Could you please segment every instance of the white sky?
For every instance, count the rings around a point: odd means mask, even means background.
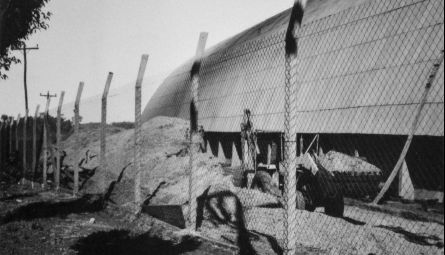
[[[28,52],[28,89],[30,114],[33,114],[36,104],[44,105],[44,99],[39,97],[39,93],[48,91],[59,94],[61,90],[66,90],[65,103],[74,100],[79,81],[85,81],[83,99],[102,93],[108,71],[115,72],[111,88],[132,84],[136,77],[141,54],[148,53],[150,57],[145,77],[147,81],[144,85],[144,105],[159,84],[159,80],[164,77],[183,62],[193,56],[196,48],[199,32],[204,31],[209,32],[208,47],[242,31],[292,6],[293,0],[120,0],[51,0],[46,9],[53,13],[48,31],[39,31],[27,42],[28,46],[39,45],[40,50]],[[16,115],[24,112],[23,64],[11,67],[8,80],[0,80],[0,114]],[[132,104],[132,102],[121,102],[127,104]],[[17,53],[18,58],[23,56]]]

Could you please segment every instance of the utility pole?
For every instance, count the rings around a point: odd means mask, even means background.
[[[25,114],[28,115],[29,111],[28,104],[28,100],[27,81],[27,50],[39,50],[39,49],[38,45],[34,47],[26,47],[26,45],[24,42],[23,45],[21,48],[15,48],[12,50],[18,50],[23,51],[24,69],[24,82],[25,100]]]
[[[46,98],[46,104],[44,116],[44,120],[43,141],[43,175],[42,187],[43,189],[46,185],[47,179],[47,158],[48,146],[47,142],[48,130],[48,114],[50,102],[51,98],[57,96],[56,94],[52,95],[48,92],[45,94],[40,93],[40,96]]]

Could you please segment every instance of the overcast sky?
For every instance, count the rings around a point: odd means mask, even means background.
[[[293,0],[139,0],[124,1],[120,0],[51,0],[46,8],[53,13],[48,30],[38,32],[27,42],[28,46],[39,45],[40,50],[28,52],[28,84],[30,115],[37,104],[44,105],[43,98],[39,97],[39,93],[49,90],[54,93],[58,93],[62,90],[66,90],[65,103],[74,100],[79,81],[85,81],[84,98],[102,93],[107,74],[110,70],[115,74],[111,87],[116,88],[133,83],[136,77],[141,54],[146,53],[150,55],[145,79],[150,82],[144,84],[145,103],[164,77],[183,62],[193,56],[200,31],[209,31],[208,47],[242,31],[292,6]],[[0,80],[0,112],[15,115],[24,111],[23,65],[19,64],[11,68],[8,80]],[[18,57],[22,58],[22,54],[17,53]],[[132,102],[121,102],[127,104]]]

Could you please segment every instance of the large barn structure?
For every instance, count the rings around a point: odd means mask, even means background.
[[[425,103],[412,146],[406,158],[405,171],[410,177],[409,183],[415,188],[415,198],[443,196],[444,168],[443,152],[444,138],[444,70],[442,53],[444,42],[444,0],[314,0],[308,2],[302,26],[294,32],[298,40],[297,75],[296,79],[298,99],[295,115],[299,135],[308,144],[315,134],[320,134],[320,144],[325,151],[333,149],[349,154],[357,152],[384,171],[383,182],[389,174],[397,161],[413,122],[428,80],[437,64],[440,66]],[[228,159],[240,154],[239,132],[244,109],[250,109],[255,129],[261,130],[259,150],[264,151],[267,143],[274,142],[277,146],[276,155],[281,155],[281,135],[284,129],[285,35],[291,10],[287,10],[207,50],[204,55],[200,73],[198,112],[199,125],[203,125],[212,148],[222,147]],[[172,72],[158,89],[147,105],[143,113],[144,122],[156,116],[168,116],[188,119],[191,99],[191,77],[192,59]],[[236,144],[237,151],[232,151],[232,143]]]

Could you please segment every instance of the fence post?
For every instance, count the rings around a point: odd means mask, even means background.
[[[286,255],[295,254],[296,250],[297,213],[296,206],[297,199],[296,180],[297,156],[297,134],[295,118],[295,114],[297,103],[297,94],[298,90],[296,82],[296,64],[298,48],[298,43],[295,34],[296,25],[300,26],[303,18],[305,1],[299,0],[295,0],[292,10],[285,41],[285,87],[284,110],[285,108],[284,119],[285,151],[284,156],[285,186],[284,204],[285,210],[285,246],[284,250]]]
[[[190,151],[189,174],[189,219],[190,227],[196,229],[197,203],[196,199],[198,195],[197,192],[198,187],[195,182],[196,166],[197,168],[194,158],[197,153],[199,153],[199,147],[200,137],[198,131],[198,107],[199,77],[199,73],[201,65],[201,60],[204,53],[208,36],[208,33],[202,31],[200,34],[194,62],[191,72],[191,80],[192,84],[191,88],[192,100],[190,110]]]
[[[15,150],[17,154],[16,156],[17,158],[17,162],[18,160],[19,143],[19,139],[18,128],[21,118],[21,115],[19,114],[18,114],[16,122],[15,135]]]
[[[43,129],[43,150],[42,154],[43,156],[42,179],[43,177],[42,184],[42,188],[45,188],[47,183],[47,166],[48,142],[48,118],[50,101],[50,97],[47,97],[47,101],[46,103],[43,121],[44,122]]]
[[[61,91],[59,102],[57,110],[56,134],[56,165],[54,175],[55,190],[58,191],[60,187],[60,174],[61,168],[60,170],[61,164],[60,160],[61,148],[61,113],[65,92],[66,91]]]
[[[135,176],[135,203],[139,205],[142,201],[141,192],[140,188],[142,171],[141,166],[141,159],[142,155],[141,146],[141,97],[142,83],[145,72],[146,67],[148,60],[148,55],[144,54],[141,58],[140,66],[135,87],[135,135],[134,133],[135,138],[134,143],[135,143],[134,150],[134,167],[136,175]]]
[[[18,169],[19,167],[20,156],[19,149],[19,124],[21,119],[21,115],[19,114],[18,114],[16,122],[15,131],[15,155],[16,165]]]
[[[80,161],[80,145],[79,124],[79,113],[80,101],[84,85],[84,82],[80,82],[77,93],[74,109],[74,124],[75,146],[75,150],[74,155],[75,159],[74,176],[73,192],[73,196],[77,196],[79,189],[79,167],[76,163]]]
[[[9,136],[9,155],[12,156],[13,154],[13,131],[14,119],[11,115],[10,119],[10,123]]]
[[[421,114],[427,100],[430,91],[438,72],[440,67],[444,60],[444,53],[442,49],[440,56],[437,58],[431,71],[426,85],[417,109],[416,111],[414,120],[411,126],[410,133],[409,133],[403,149],[395,166],[387,180],[384,186],[376,197],[373,202],[374,205],[377,205],[383,197],[390,187],[395,178],[399,172],[404,162],[414,136],[418,126]]]
[[[23,148],[22,152],[23,154],[22,161],[23,159],[22,166],[23,166],[22,173],[22,185],[25,185],[26,174],[27,170],[27,129],[28,114],[28,110],[26,110],[25,113],[24,121],[23,126]]]
[[[0,122],[0,166],[4,165],[3,164],[3,145],[4,141],[3,136],[3,132],[4,122]]]
[[[106,154],[106,131],[107,119],[106,121],[107,115],[107,99],[113,75],[113,73],[109,72],[106,82],[102,97],[101,121],[100,132],[100,169],[104,174],[100,179],[99,182],[100,181],[99,185],[100,189],[105,189],[105,175],[107,169]]]
[[[31,184],[33,189],[34,188],[35,174],[37,166],[37,120],[39,116],[39,111],[40,105],[37,105],[33,121],[33,128],[32,147],[32,179]]]

